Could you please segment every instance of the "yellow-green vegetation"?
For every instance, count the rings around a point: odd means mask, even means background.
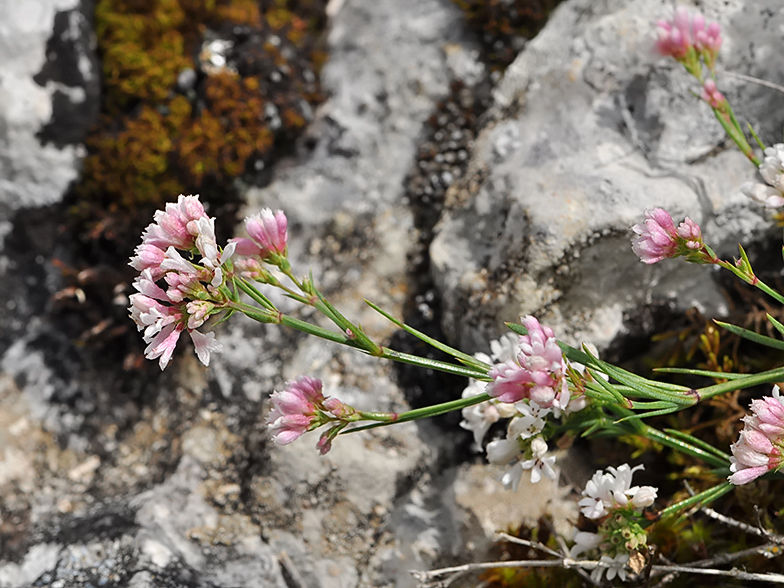
[[[204,200],[219,205],[236,198],[234,183],[252,161],[262,168],[274,159],[279,148],[290,144],[307,122],[307,112],[324,98],[316,77],[325,57],[318,40],[325,23],[325,0],[99,0],[95,14],[99,49],[103,62],[105,93],[101,120],[88,139],[81,183],[75,187],[72,211],[82,234],[117,241],[119,251],[129,252],[145,218],[180,193],[201,193]],[[216,38],[226,40],[231,56],[221,56],[228,63],[216,67],[202,57],[204,43]],[[192,85],[177,89],[178,76],[191,69]]]

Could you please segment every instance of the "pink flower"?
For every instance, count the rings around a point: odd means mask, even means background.
[[[661,208],[656,208],[645,212],[645,222],[632,226],[632,230],[638,235],[632,241],[632,249],[642,262],[648,264],[656,263],[666,258],[674,258],[680,256],[686,256],[688,261],[696,263],[717,263],[718,259],[712,251],[705,245],[699,225],[688,217],[676,228],[674,223],[669,213]]]
[[[199,359],[205,366],[209,366],[211,353],[215,352],[219,353],[223,351],[223,347],[221,343],[216,341],[214,333],[205,334],[193,329],[189,329],[188,332],[194,344],[195,351]]]
[[[737,485],[745,484],[770,471],[780,469],[784,463],[782,452],[784,445],[784,406],[778,387],[774,386],[772,397],[753,400],[751,404],[752,415],[744,417],[744,427],[737,442],[731,446],[732,454],[729,481]]]
[[[727,103],[726,99],[718,90],[715,81],[709,77],[704,83],[702,92],[700,97],[714,109],[722,109]]]
[[[685,245],[688,249],[695,250],[701,249],[704,243],[700,227],[692,220],[687,217],[679,226],[676,232],[678,237],[683,240]]]
[[[265,208],[259,213],[245,219],[246,229],[251,239],[241,238],[233,239],[229,241],[236,244],[236,253],[241,256],[255,256],[263,259],[274,255],[285,257],[287,253],[287,219],[284,213],[279,210],[273,212],[270,208]]]
[[[655,208],[645,212],[645,221],[633,226],[632,230],[639,236],[632,241],[632,248],[635,254],[640,258],[643,263],[650,264],[656,263],[666,258],[675,257],[677,249],[677,233],[673,220],[668,212],[660,208]]]
[[[685,65],[695,75],[699,73],[697,69],[700,56],[709,69],[713,70],[722,42],[719,23],[712,22],[706,27],[705,17],[697,11],[693,16],[685,7],[677,7],[671,21],[661,20],[657,21],[657,33],[656,48],[660,54],[672,57]]]
[[[273,407],[267,421],[275,442],[282,445],[289,444],[310,429],[312,424],[317,424],[318,410],[322,408],[325,400],[322,391],[322,384],[320,380],[301,375],[296,381],[287,383],[286,388],[282,391],[276,391],[270,397]]]
[[[157,280],[163,272],[160,265],[165,256],[165,252],[161,249],[152,244],[143,242],[135,250],[135,255],[131,259],[129,265],[138,271],[142,271],[146,269],[150,269]]]
[[[160,358],[159,363],[161,370],[165,369],[171,358],[177,342],[184,327],[183,323],[177,323],[173,324],[169,324],[163,328],[160,332],[149,340],[145,337],[149,344],[145,350],[145,357],[150,360]]]
[[[177,203],[168,203],[163,211],[156,211],[154,218],[155,222],[148,226],[143,235],[143,243],[155,246],[162,250],[166,249],[171,246],[184,250],[191,250],[194,246],[196,234],[195,227],[191,222],[203,218],[208,218],[204,209],[197,196],[188,196],[180,195]]]
[[[494,366],[489,373],[493,381],[487,385],[487,393],[504,403],[514,403],[528,398],[541,407],[561,409],[565,408],[569,400],[569,392],[565,374],[566,365],[552,329],[542,326],[536,318],[529,316],[523,318],[523,323],[529,333],[519,338],[520,350],[516,358]]]

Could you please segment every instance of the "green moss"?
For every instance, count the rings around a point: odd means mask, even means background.
[[[105,90],[102,119],[87,141],[88,153],[71,209],[82,234],[119,240],[120,250],[129,251],[150,212],[182,193],[198,193],[215,204],[237,199],[234,180],[245,173],[250,161],[266,166],[296,138],[307,122],[301,104],[317,105],[324,97],[316,78],[325,57],[317,39],[326,22],[324,14],[325,0],[296,1],[214,0],[99,0],[95,13],[99,48],[103,59]],[[250,44],[237,59],[236,68],[200,67],[199,54],[207,30],[241,44],[246,38],[267,39],[263,46]],[[179,74],[189,68],[199,72],[196,86],[182,95],[175,91]],[[239,25],[243,38],[232,38]]]

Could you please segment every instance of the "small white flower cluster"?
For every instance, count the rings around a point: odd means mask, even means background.
[[[764,160],[759,167],[760,174],[766,183],[752,182],[746,182],[741,187],[741,191],[747,196],[763,204],[767,209],[777,209],[784,206],[784,144],[777,144],[764,150]]]
[[[587,483],[582,498],[579,502],[582,514],[588,519],[596,521],[598,528],[596,533],[581,531],[576,532],[574,538],[575,543],[570,552],[570,557],[575,558],[586,552],[597,549],[601,552],[600,562],[606,563],[607,567],[597,567],[592,573],[593,580],[599,582],[606,568],[607,579],[612,580],[616,575],[624,582],[627,578],[626,566],[631,553],[646,545],[646,534],[641,524],[643,509],[652,505],[657,496],[657,489],[650,486],[631,486],[631,480],[634,472],[643,469],[642,465],[632,468],[626,463],[617,468],[609,467],[605,473],[599,469]]]

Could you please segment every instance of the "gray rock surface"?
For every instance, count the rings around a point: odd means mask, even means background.
[[[624,330],[624,315],[642,305],[671,299],[680,310],[695,305],[720,314],[727,308],[707,269],[666,261],[654,267],[645,266],[630,252],[630,227],[641,220],[645,209],[657,206],[667,209],[679,220],[688,215],[701,225],[709,244],[722,255],[737,255],[737,243],[761,238],[772,227],[762,210],[740,194],[739,185],[754,176],[754,167],[731,145],[723,145],[723,132],[708,107],[692,95],[696,82],[676,63],[653,54],[652,23],[666,13],[670,2],[616,1],[585,1],[562,3],[546,27],[507,70],[496,91],[493,119],[478,136],[467,176],[451,188],[431,252],[436,281],[444,297],[444,325],[455,341],[470,349],[497,335],[499,321],[516,321],[520,315],[536,314],[566,336],[604,346]],[[707,18],[720,21],[725,39],[719,67],[776,80],[781,79],[781,64],[752,58],[759,51],[777,53],[782,45],[775,32],[784,16],[776,2],[703,2]],[[784,112],[780,99],[772,108],[771,91],[721,74],[718,82],[742,119],[756,124],[765,137],[773,141]]]
[[[69,184],[76,179],[84,149],[80,144],[97,113],[100,76],[87,12],[92,4],[78,0],[31,0],[27,2],[3,2],[0,6],[0,60],[3,64],[0,76],[0,237],[10,230],[9,222],[12,212],[21,207],[43,206],[60,200]]]
[[[45,263],[51,222],[28,234],[31,250],[0,257],[6,293],[0,333],[0,588],[31,586],[269,586],[295,588],[415,585],[408,571],[483,557],[493,530],[551,513],[563,524],[576,516],[566,486],[525,486],[522,494],[502,494],[492,467],[456,462],[456,446],[468,442],[465,431],[446,432],[434,423],[411,424],[341,437],[326,457],[316,454],[314,433],[285,448],[271,445],[264,424],[268,393],[300,374],[323,378],[326,392],[362,409],[400,411],[410,407],[409,391],[391,366],[323,342],[235,317],[217,333],[226,351],[205,371],[190,354],[177,357],[159,381],[132,376],[75,346],[40,316],[57,290],[57,271]],[[624,312],[663,298],[720,310],[723,302],[704,273],[674,263],[645,268],[629,251],[629,229],[647,207],[658,205],[695,217],[716,249],[731,253],[736,241],[759,237],[770,223],[737,192],[752,169],[733,149],[717,149],[722,134],[706,107],[689,95],[686,75],[650,53],[652,22],[663,13],[665,2],[568,0],[510,68],[494,91],[494,107],[472,150],[468,171],[452,185],[430,254],[447,333],[468,351],[483,350],[504,321],[535,312],[571,336],[605,344],[623,331]],[[332,26],[323,81],[332,97],[321,106],[297,157],[278,163],[271,186],[248,191],[248,214],[264,206],[285,209],[290,219],[291,255],[298,274],[312,267],[317,283],[337,306],[380,341],[388,341],[396,329],[364,304],[363,296],[401,317],[412,294],[412,259],[423,239],[405,186],[426,133],[425,124],[456,78],[471,86],[487,75],[458,9],[449,0],[350,0],[330,3]],[[81,95],[97,91],[88,67],[90,40],[76,2],[35,2],[29,20],[13,5],[0,7],[0,124],[0,224],[14,211],[56,201],[76,172],[80,126],[54,125],[58,108],[75,119]],[[780,8],[769,2],[704,2],[709,18],[719,19],[727,32],[722,67],[778,81],[784,64],[768,56],[780,55]],[[784,112],[767,91],[723,78],[740,115],[760,124],[765,138],[778,131]],[[74,37],[67,60],[45,62],[47,41]],[[68,69],[85,74],[78,85],[59,76]]]

